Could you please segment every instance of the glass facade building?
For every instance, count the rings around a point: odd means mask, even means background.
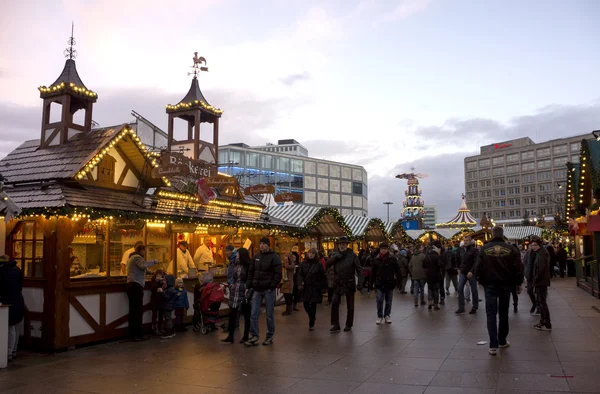
[[[349,164],[317,159],[292,153],[269,151],[253,148],[243,144],[233,144],[219,147],[219,172],[237,177],[242,187],[260,184],[270,184],[275,186],[276,194],[290,192],[302,195],[302,203],[313,206],[332,207],[338,208],[343,215],[358,215],[362,216],[368,214],[368,190],[367,173],[363,167]]]

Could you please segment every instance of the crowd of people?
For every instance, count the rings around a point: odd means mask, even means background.
[[[513,299],[514,312],[518,313],[518,298],[524,281],[532,304],[530,313],[541,317],[535,329],[549,331],[552,327],[547,300],[548,288],[555,269],[554,258],[561,265],[561,246],[557,252],[538,237],[531,237],[528,250],[521,250],[504,240],[502,227],[492,229],[492,239],[479,247],[469,234],[460,242],[445,245],[438,241],[406,247],[384,242],[356,254],[349,246],[350,242],[345,236],[338,240],[335,248],[326,256],[313,247],[302,256],[295,251],[284,254],[282,259],[271,247],[269,238],[261,239],[258,254],[252,258],[245,248],[236,249],[231,245],[226,246],[226,254],[229,260],[228,275],[229,307],[228,336],[221,341],[232,344],[242,315],[245,324],[240,342],[248,346],[256,346],[259,342],[259,318],[264,305],[267,332],[262,344],[266,346],[273,344],[275,332],[274,314],[277,289],[282,293],[286,304],[282,316],[291,316],[302,305],[308,317],[308,330],[314,331],[318,307],[326,296],[325,305],[331,308],[331,334],[343,331],[340,322],[340,304],[345,298],[346,314],[343,332],[351,332],[354,322],[355,292],[376,293],[376,324],[391,324],[394,293],[407,294],[408,279],[415,307],[425,306],[432,311],[440,310],[453,287],[458,296],[457,316],[467,313],[466,304],[471,302],[470,315],[477,314],[480,303],[479,286],[483,286],[489,336],[490,354],[496,354],[497,349],[508,346],[508,317],[511,295]],[[183,320],[189,305],[182,281],[159,270],[154,274],[152,290],[153,328],[156,335],[171,337],[176,330],[185,330]],[[135,312],[136,305],[140,308],[145,270],[156,262],[144,260],[145,245],[137,245],[128,262],[128,293],[130,301],[130,335],[133,340],[145,340],[141,327],[141,315]],[[194,289],[194,313],[200,314],[203,289],[213,281],[210,275],[204,274]],[[194,327],[198,327],[198,317],[194,315]],[[562,276],[562,268],[556,268]]]

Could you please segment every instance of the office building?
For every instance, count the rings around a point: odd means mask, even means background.
[[[434,205],[424,205],[424,207],[423,228],[428,229],[434,229],[436,225],[437,221],[437,207]]]
[[[580,141],[591,137],[590,133],[572,137],[536,143],[528,137],[482,146],[479,155],[464,158],[465,185],[467,205],[474,217],[479,218],[485,213],[488,218],[492,218],[498,223],[519,223],[526,214],[531,219],[540,219],[551,220],[556,213],[563,215],[567,172],[566,162],[579,162]]]
[[[263,146],[257,146],[251,147],[254,149],[270,152],[277,153],[285,153],[298,156],[308,157],[308,150],[302,145],[294,139],[285,139],[283,140],[278,140],[277,146],[271,143],[269,143]],[[232,144],[235,145],[240,145],[238,144]]]
[[[255,148],[242,143],[231,144],[219,147],[219,171],[237,177],[243,187],[259,184],[270,184],[275,186],[276,194],[288,192],[297,193],[302,196],[302,203],[307,205],[338,208],[343,215],[355,215],[366,216],[368,212],[368,190],[367,173],[363,167],[355,165],[324,160],[308,157],[308,151],[294,140],[282,140],[290,143],[285,143],[283,147],[295,146],[298,149],[290,151],[268,150],[282,147],[281,145]],[[306,156],[297,153],[301,147],[306,152]]]

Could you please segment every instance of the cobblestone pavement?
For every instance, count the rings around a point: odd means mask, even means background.
[[[524,292],[519,313],[510,315],[510,348],[502,350],[495,357],[489,355],[487,345],[479,346],[476,342],[488,340],[483,303],[477,315],[454,316],[458,298],[452,292],[441,311],[429,311],[424,307],[415,308],[409,295],[395,294],[391,325],[375,325],[375,296],[357,296],[355,328],[351,333],[329,334],[329,309],[322,304],[318,310],[316,330],[309,333],[306,314],[300,311],[289,317],[281,317],[282,307],[276,308],[276,326],[275,345],[246,348],[241,344],[227,345],[221,343],[222,333],[212,333],[205,336],[192,332],[181,334],[170,340],[153,339],[145,343],[114,342],[53,355],[21,354],[18,360],[0,372],[0,393],[59,394],[88,392],[97,393],[338,393],[372,394],[381,393],[499,393],[600,392],[600,315],[592,306],[600,307],[600,302],[575,286],[574,278],[553,281],[549,299],[553,328],[553,332],[538,332],[531,327],[538,319],[529,314],[530,303]],[[261,315],[261,327],[264,338],[264,315]]]

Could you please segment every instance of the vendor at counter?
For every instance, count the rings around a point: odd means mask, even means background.
[[[177,277],[188,277],[189,269],[196,267],[189,251],[188,250],[188,245],[187,241],[181,241],[177,250]],[[171,263],[168,270],[170,274],[174,274],[173,271],[173,264]]]
[[[208,266],[214,263],[213,253],[210,247],[211,243],[211,239],[209,236],[205,236],[203,242],[203,244],[197,249],[195,253],[194,258],[195,265],[199,273],[201,269],[202,270],[208,270]]]

